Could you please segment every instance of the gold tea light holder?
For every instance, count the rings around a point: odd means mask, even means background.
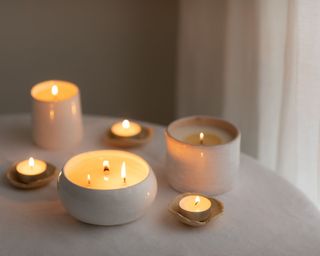
[[[14,187],[21,189],[28,190],[35,189],[48,185],[51,181],[57,177],[58,172],[57,168],[53,164],[47,163],[46,164],[46,169],[42,173],[34,175],[28,175],[22,174],[17,171],[17,167],[19,163],[14,163],[6,172],[6,177],[10,184]]]
[[[130,121],[126,119],[118,122],[113,123],[107,130],[105,136],[106,143],[113,146],[126,148],[130,147],[134,147],[141,146],[149,142],[153,134],[153,130],[152,128],[141,125],[136,122]]]
[[[185,193],[177,196],[170,204],[168,209],[178,220],[187,225],[195,227],[199,227],[203,226],[222,215],[224,212],[224,207],[223,203],[216,199],[197,193]],[[203,209],[205,210],[197,212],[195,211],[189,211],[185,209],[181,205],[182,200],[193,196],[196,198],[198,197],[208,200],[209,205],[208,209]],[[197,204],[197,201],[194,203]]]

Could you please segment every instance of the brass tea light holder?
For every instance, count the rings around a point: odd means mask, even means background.
[[[168,210],[180,221],[185,224],[190,226],[197,227],[203,226],[223,214],[224,210],[224,206],[223,203],[213,198],[208,197],[202,194],[196,193],[185,193],[177,196],[172,202],[169,206]],[[198,202],[199,204],[201,199],[202,201],[201,209],[197,210]]]

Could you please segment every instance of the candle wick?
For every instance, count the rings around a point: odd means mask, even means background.
[[[194,204],[194,206],[197,206],[199,202],[200,201],[196,201]]]
[[[105,173],[109,173],[110,171],[111,170],[107,167],[109,166],[104,166],[104,171]]]
[[[123,183],[126,184],[126,177],[123,178]]]

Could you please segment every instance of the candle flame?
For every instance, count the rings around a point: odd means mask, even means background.
[[[197,206],[200,202],[200,197],[198,196],[196,196],[194,204],[194,206]]]
[[[108,160],[104,160],[103,163],[103,165],[104,171],[108,171],[110,168],[110,164]]]
[[[121,177],[123,180],[125,184],[126,181],[126,163],[124,162],[122,162],[121,169]]]
[[[89,186],[91,183],[91,175],[89,174],[87,174],[87,182]]]
[[[204,133],[202,132],[201,131],[199,136],[200,140],[200,143],[203,144],[204,137]]]
[[[129,120],[126,119],[122,121],[122,127],[126,129],[130,128],[130,124]]]
[[[30,157],[28,161],[29,166],[32,168],[35,166],[35,162],[33,157]]]
[[[57,96],[58,92],[58,86],[54,84],[51,88],[51,92],[53,96]]]

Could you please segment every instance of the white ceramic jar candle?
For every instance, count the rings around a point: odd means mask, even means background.
[[[235,182],[236,177],[239,164],[240,146],[240,132],[234,125],[224,120],[206,116],[193,116],[180,119],[173,122],[169,125],[166,131],[167,153],[167,175],[170,185],[175,189],[182,192],[197,192],[209,195],[217,195],[231,190]]]
[[[153,202],[157,192],[157,184],[155,176],[151,168],[144,159],[138,156],[129,152],[114,150],[102,150],[83,153],[72,158],[67,162],[59,176],[58,181],[58,190],[61,201],[69,213],[76,218],[87,223],[99,225],[116,225],[130,222],[142,216],[146,210]]]
[[[50,81],[46,81],[35,85],[31,90],[31,94],[33,101],[33,122],[32,120],[33,128],[33,138],[36,144],[44,148],[51,149],[59,149],[72,146],[78,143],[82,138],[83,133],[80,94],[78,87],[74,84],[69,82],[57,80],[52,80]]]

